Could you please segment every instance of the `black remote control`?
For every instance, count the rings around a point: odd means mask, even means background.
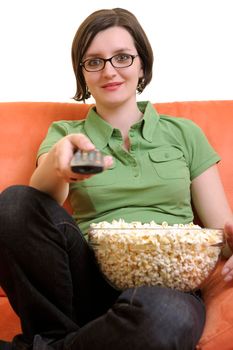
[[[94,174],[102,172],[104,169],[104,161],[102,153],[98,150],[86,151],[79,150],[77,151],[76,151],[71,161],[70,165],[73,172],[83,174]]]

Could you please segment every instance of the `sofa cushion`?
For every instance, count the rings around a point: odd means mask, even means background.
[[[6,296],[0,296],[0,339],[9,340],[11,340],[14,336],[15,335],[21,333],[21,328],[19,319],[12,309]]]

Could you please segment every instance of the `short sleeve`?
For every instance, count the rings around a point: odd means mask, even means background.
[[[184,127],[184,138],[186,145],[188,161],[189,163],[190,175],[191,181],[210,167],[216,163],[221,159],[210,143],[203,131],[200,127],[190,120],[186,120],[186,127]]]
[[[47,134],[45,138],[42,142],[37,153],[37,158],[41,155],[45,153],[49,152],[49,151],[55,143],[59,141],[60,139],[68,134],[68,131],[64,123],[60,122],[55,122],[53,123],[52,123],[48,130]]]

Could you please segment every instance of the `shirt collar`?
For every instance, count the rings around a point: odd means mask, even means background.
[[[138,103],[138,106],[141,111],[144,115],[143,116],[143,121],[142,134],[143,138],[147,140],[148,142],[152,142],[154,132],[160,117],[155,108],[151,103],[146,101],[143,101]]]
[[[84,129],[87,135],[91,141],[95,144],[96,148],[101,150],[102,149],[108,144],[109,140],[110,139],[113,132],[113,127],[109,124],[96,113],[95,108],[96,107],[92,107],[89,111],[84,124]]]
[[[97,148],[101,150],[108,144],[114,130],[114,128],[103,119],[96,113],[95,107],[92,107],[89,111],[84,124],[84,129],[86,133],[90,140],[94,143]],[[147,140],[148,142],[152,142],[154,131],[159,120],[159,115],[151,103],[146,101],[138,102],[138,107],[143,114],[143,119],[139,122],[142,123],[142,134],[143,138]]]

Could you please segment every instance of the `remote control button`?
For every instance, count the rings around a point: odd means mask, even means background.
[[[74,155],[71,161],[71,170],[76,173],[85,174],[94,174],[102,172],[104,169],[104,161],[102,153],[98,150],[94,150],[89,152],[85,151],[78,150]]]

